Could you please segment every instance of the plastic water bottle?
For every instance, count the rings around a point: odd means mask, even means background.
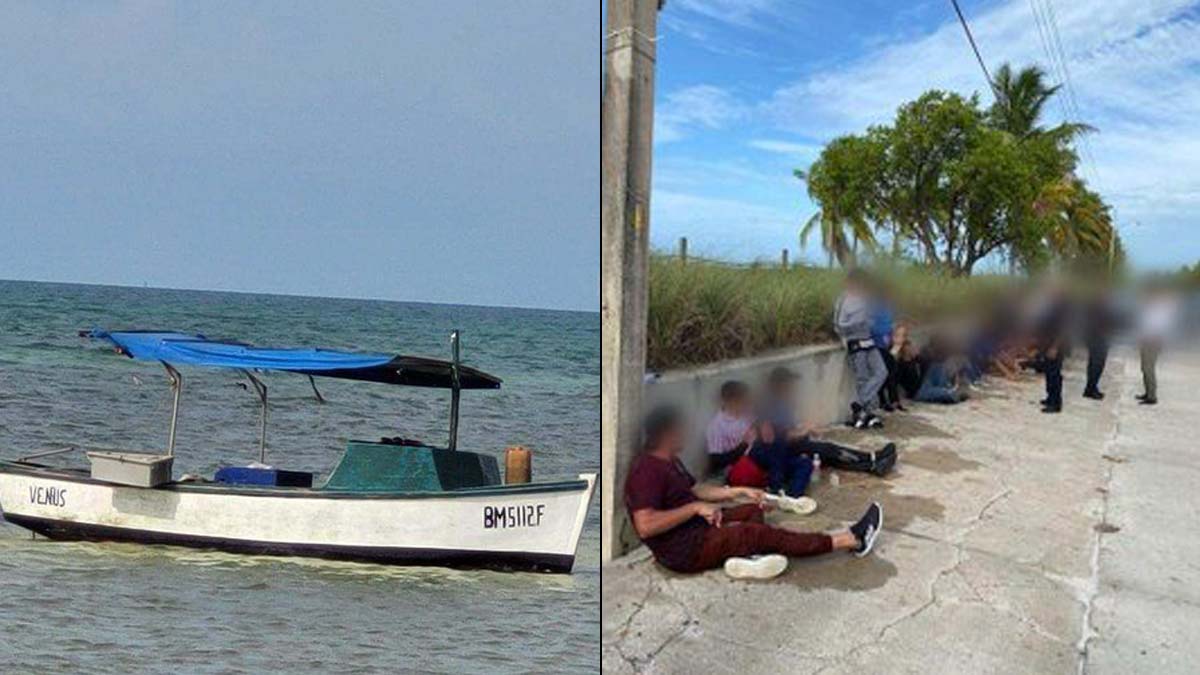
[[[814,454],[812,461],[812,473],[811,482],[815,484],[820,481],[821,459],[819,455]]]
[[[839,487],[840,483],[839,475],[835,472],[831,472],[830,478],[829,479],[829,483],[831,487]]]

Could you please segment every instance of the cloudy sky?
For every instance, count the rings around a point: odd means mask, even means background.
[[[29,279],[597,310],[599,294],[599,61],[599,7],[596,2],[437,0],[393,2],[50,2],[0,2],[0,279]]]
[[[694,252],[740,259],[777,258],[782,247],[797,250],[799,225],[816,210],[791,170],[808,166],[828,139],[891,119],[897,106],[930,88],[982,93],[988,89],[948,0],[858,0],[838,3],[815,0],[669,0],[660,17],[654,190],[652,200],[654,245],[668,249],[683,235]],[[1089,139],[1083,174],[1112,203],[1131,258],[1140,267],[1172,266],[1200,261],[1200,47],[1200,2],[1191,0],[960,0],[988,66],[1038,64],[1062,78],[1051,66],[1038,27],[1053,18],[1081,117],[1100,131]],[[1062,121],[1067,110],[1052,101],[1047,122]],[[823,259],[814,240],[804,257]]]

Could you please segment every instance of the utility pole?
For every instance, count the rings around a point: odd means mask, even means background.
[[[621,555],[634,540],[623,506],[624,479],[640,440],[641,405],[645,374],[646,346],[649,206],[651,171],[656,22],[663,0],[608,0],[605,42],[605,76],[601,115],[602,188],[601,225],[602,265],[602,473],[601,477],[602,561]]]

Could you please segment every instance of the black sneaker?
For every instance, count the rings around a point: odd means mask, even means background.
[[[855,536],[859,543],[858,547],[852,550],[857,557],[862,557],[870,553],[877,539],[883,523],[883,514],[882,509],[878,502],[873,502],[858,522],[850,526],[849,530]]]
[[[1104,400],[1104,394],[1098,390],[1094,390],[1092,391],[1087,391],[1083,392],[1083,397],[1096,400]]]
[[[1041,413],[1060,413],[1062,409],[1061,405],[1054,406],[1052,405],[1044,405],[1041,409]]]
[[[875,454],[879,457],[894,456],[896,453],[896,444],[893,442],[888,442]]]
[[[865,416],[865,426],[872,428],[883,428],[883,420],[875,414],[869,414]]]
[[[1153,405],[1157,404],[1157,399],[1155,398],[1144,397],[1140,397],[1139,404],[1142,405]]]
[[[1147,395],[1143,393],[1143,394],[1136,395],[1135,399],[1136,398],[1139,401],[1143,401],[1147,399]]]
[[[897,456],[894,450],[890,453],[886,454],[880,453],[873,457],[870,472],[877,476],[882,477],[891,472],[897,460]]]

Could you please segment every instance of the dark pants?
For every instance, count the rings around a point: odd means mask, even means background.
[[[703,571],[720,567],[727,558],[776,553],[792,557],[805,557],[832,552],[832,538],[827,534],[797,532],[764,524],[761,508],[753,504],[723,510],[721,527],[707,527],[701,543],[688,568],[679,570],[686,573]]]
[[[880,404],[884,406],[890,405],[894,406],[900,404],[900,395],[896,360],[889,349],[879,347],[878,349],[886,367],[887,371],[887,377],[879,393]]]
[[[1060,351],[1057,356],[1053,358],[1046,356],[1043,361],[1043,368],[1047,398],[1046,407],[1057,408],[1062,408],[1062,395],[1063,379],[1062,375],[1063,355]]]
[[[1088,347],[1087,378],[1085,389],[1085,393],[1098,393],[1099,382],[1105,368],[1108,351],[1108,343],[1101,341],[1089,343]]]
[[[789,496],[798,497],[803,495],[810,481],[813,468],[811,457],[793,452],[787,443],[780,439],[771,444],[759,443],[749,452],[754,462],[768,474],[770,491],[775,492],[782,490]]]
[[[859,451],[832,443],[804,438],[793,442],[789,445],[794,453],[820,456],[822,467],[829,469],[838,469],[852,471],[870,472],[877,467],[872,460],[871,453]]]
[[[1146,341],[1140,346],[1140,356],[1144,387],[1145,398],[1156,401],[1157,395],[1156,365],[1161,347],[1159,343]]]

